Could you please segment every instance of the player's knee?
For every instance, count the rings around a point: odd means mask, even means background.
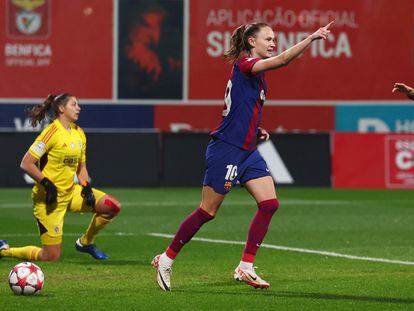
[[[259,203],[258,202],[258,206],[259,210],[265,213],[272,215],[277,211],[279,207],[279,203],[278,199],[269,199],[271,200],[266,200]]]
[[[59,252],[61,251],[45,251],[43,250],[39,258],[41,261],[45,261],[56,262],[60,260],[61,253]]]
[[[205,204],[202,202],[199,207],[205,214],[211,216],[209,217],[214,218],[218,212],[219,206],[210,204]]]
[[[116,199],[114,197],[108,196],[109,197],[105,199],[104,204],[106,206],[110,209],[109,210],[108,216],[111,218],[115,218],[120,213],[121,209],[121,203]]]

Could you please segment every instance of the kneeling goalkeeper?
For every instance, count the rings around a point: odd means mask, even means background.
[[[82,129],[75,124],[78,119],[81,108],[76,97],[68,93],[63,93],[58,95],[49,95],[43,103],[32,108],[29,112],[31,122],[34,127],[48,115],[54,116],[54,121],[44,129],[31,146],[22,159],[21,168],[25,171],[36,181],[32,191],[33,213],[38,225],[42,247],[30,246],[10,248],[6,240],[0,240],[0,257],[14,257],[32,261],[58,261],[61,253],[64,217],[67,211],[82,213],[87,212],[93,213],[92,221],[86,231],[75,243],[75,247],[79,252],[89,253],[94,259],[103,260],[109,258],[104,252],[97,248],[94,242],[96,235],[117,216],[121,208],[120,203],[113,197],[91,187],[90,181],[86,165],[86,138]],[[74,184],[76,176],[80,184]]]

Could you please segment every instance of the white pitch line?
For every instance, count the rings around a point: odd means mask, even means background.
[[[302,205],[321,206],[344,205],[353,206],[370,205],[374,204],[383,203],[383,201],[377,200],[356,201],[346,200],[317,200],[295,199],[280,199],[280,205]],[[198,201],[172,201],[158,202],[150,201],[146,202],[140,201],[133,202],[121,202],[122,206],[126,207],[131,206],[137,207],[160,206],[192,206],[197,207],[200,202]],[[0,209],[26,208],[31,209],[32,207],[31,201],[26,203],[0,203]],[[237,201],[233,201],[229,200],[224,202],[223,206],[241,206],[254,206],[255,202],[253,200]],[[388,203],[399,204],[410,204],[413,202],[409,200],[389,200]]]
[[[354,260],[358,260],[374,262],[388,263],[393,264],[410,265],[414,265],[414,262],[388,259],[359,256],[344,254],[333,252],[321,251],[309,249],[297,248],[282,246],[266,244],[262,244],[261,247],[266,248],[287,251],[305,253],[315,254],[349,259]],[[215,239],[201,238],[195,237],[191,240],[197,241],[220,244],[245,245],[245,241],[238,241]],[[0,234],[0,238],[21,237],[38,237],[39,235],[35,233],[30,233],[24,234],[14,233],[12,234]],[[112,233],[101,233],[100,236],[138,236],[142,234],[122,232],[114,232]],[[174,236],[169,234],[155,233],[148,233],[147,235],[156,237],[167,238],[173,238]],[[82,233],[64,233],[64,236],[80,236]]]
[[[309,249],[297,248],[282,246],[266,244],[261,244],[261,247],[279,250],[295,252],[315,254],[333,257],[346,258],[346,259],[366,261],[386,263],[394,264],[409,265],[414,265],[414,262],[409,261],[393,260],[381,258],[376,258],[344,254],[333,252],[321,251]],[[245,241],[237,241],[216,239],[200,238],[195,237],[191,240],[212,243],[222,244],[241,245],[245,245]],[[169,234],[155,233],[149,233],[148,235],[156,237],[169,238],[175,237]]]

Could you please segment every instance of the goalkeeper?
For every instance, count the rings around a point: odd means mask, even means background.
[[[41,132],[22,159],[21,168],[25,171],[36,181],[32,191],[33,213],[38,225],[42,247],[30,246],[10,248],[6,241],[0,239],[0,257],[14,257],[30,261],[56,261],[60,259],[64,218],[66,211],[82,213],[87,212],[93,213],[92,221],[84,234],[76,241],[75,246],[78,251],[88,253],[95,259],[103,260],[109,257],[94,245],[95,236],[120,213],[120,203],[113,197],[91,187],[91,185],[86,165],[86,138],[82,129],[75,124],[81,110],[77,98],[68,93],[64,93],[57,95],[49,95],[43,103],[32,108],[29,112],[33,128],[49,114],[55,120]],[[75,175],[79,183],[75,185]]]

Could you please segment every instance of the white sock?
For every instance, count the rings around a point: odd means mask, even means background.
[[[168,266],[172,266],[172,265],[174,261],[174,260],[168,257],[165,252],[160,256],[160,262],[161,260],[163,265],[164,264]]]
[[[253,265],[253,263],[242,261],[240,261],[239,266],[241,269],[248,270],[254,270]]]

